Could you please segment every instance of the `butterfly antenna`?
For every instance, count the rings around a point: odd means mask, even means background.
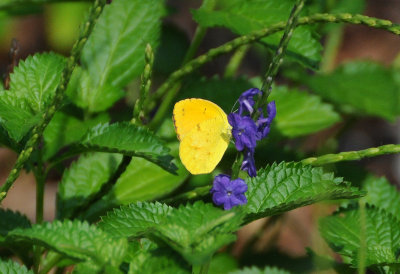
[[[231,109],[231,113],[234,112],[235,106],[237,105],[238,101],[237,99]],[[235,110],[235,112],[236,112],[236,111]]]

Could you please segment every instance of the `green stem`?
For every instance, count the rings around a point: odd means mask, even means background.
[[[190,191],[186,192],[174,197],[166,199],[161,202],[169,204],[174,204],[181,201],[185,201],[193,199],[207,195],[210,192],[211,186],[207,185],[207,186],[198,187]]]
[[[152,101],[157,100],[164,96],[167,91],[173,87],[175,83],[201,66],[213,60],[220,55],[228,53],[244,45],[251,44],[261,39],[262,38],[283,30],[286,25],[286,20],[272,25],[265,29],[253,32],[250,34],[239,37],[216,48],[210,49],[206,54],[201,55],[185,64],[182,68],[172,73],[168,79],[157,89],[153,96]],[[358,24],[386,30],[400,36],[400,25],[391,22],[391,21],[379,19],[362,15],[353,15],[346,13],[340,14],[316,14],[309,16],[298,18],[297,26],[302,25],[306,25],[318,23],[343,23]]]
[[[84,24],[79,38],[72,49],[71,54],[63,71],[60,83],[57,88],[52,102],[43,115],[41,121],[32,130],[31,135],[24,148],[19,155],[15,164],[4,184],[0,190],[0,202],[6,197],[8,191],[18,177],[20,172],[24,165],[29,159],[32,153],[40,139],[40,137],[57,110],[61,105],[69,80],[73,71],[79,60],[82,49],[86,42],[90,34],[97,19],[101,13],[106,3],[106,0],[96,0],[91,10],[88,21]]]
[[[400,52],[395,58],[393,62],[393,67],[400,69]]]
[[[243,161],[243,152],[237,152],[235,161],[234,162],[232,166],[232,169],[231,180],[237,179],[239,176],[240,169]]]
[[[60,254],[51,252],[51,253],[48,254],[48,256],[44,262],[40,271],[39,270],[39,274],[45,274],[49,272],[62,258],[62,257]]]
[[[43,168],[38,169],[38,170],[34,172],[34,173],[36,180],[36,223],[39,224],[43,222],[44,202],[44,198],[45,178],[45,173]]]
[[[365,274],[366,270],[365,268],[366,252],[367,247],[366,240],[366,220],[365,203],[362,199],[357,202],[359,203],[360,221],[360,247],[358,251],[358,264],[357,266],[358,274]]]
[[[205,263],[200,266],[193,266],[192,269],[192,273],[195,274],[207,274],[209,269],[210,263],[210,261],[209,261]]]
[[[250,45],[244,45],[240,47],[239,47],[233,55],[230,60],[225,70],[224,77],[234,77],[243,59],[250,48]]]
[[[261,107],[266,104],[267,99],[271,91],[273,81],[283,60],[283,57],[285,53],[294,30],[297,24],[298,18],[302,9],[304,5],[304,0],[297,0],[292,10],[288,20],[286,24],[285,30],[275,54],[268,68],[264,78],[264,81],[261,88],[262,94],[261,99],[257,100],[255,108],[257,111]]]
[[[387,144],[389,145],[378,146],[380,147],[369,148],[364,150],[354,151],[342,152],[335,154],[328,154],[317,157],[312,157],[304,159],[301,162],[304,164],[309,164],[314,166],[318,166],[344,161],[360,160],[364,158],[368,158],[377,156],[382,155],[400,153],[400,144]]]
[[[333,70],[335,66],[335,63],[339,48],[342,42],[344,32],[344,28],[342,26],[338,26],[329,33],[326,39],[324,55],[322,59],[321,66],[321,71],[324,72],[329,72]]]

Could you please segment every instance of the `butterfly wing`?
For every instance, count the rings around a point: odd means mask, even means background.
[[[190,98],[177,102],[174,107],[173,114],[173,118],[176,132],[179,140],[183,140],[185,136],[195,128],[197,124],[210,119],[217,118],[224,120],[228,123],[227,120],[226,115],[222,109],[217,105],[212,102],[207,100],[194,98]]]
[[[230,128],[226,116],[222,118],[218,116],[211,119],[205,120],[195,125],[193,129],[190,132],[186,133],[180,144],[179,154],[182,162],[188,171],[193,174],[206,174],[213,171],[222,158],[228,146],[231,137]]]

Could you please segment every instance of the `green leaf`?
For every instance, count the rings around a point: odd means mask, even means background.
[[[384,209],[386,211],[390,213],[395,217],[400,219],[399,215],[400,211],[400,194],[397,190],[395,186],[391,185],[389,181],[385,177],[377,178],[373,176],[369,176],[365,181],[363,185],[363,190],[367,190],[367,195],[363,199],[367,203],[375,206],[380,209]]]
[[[344,182],[342,178],[335,178],[333,173],[325,173],[322,168],[314,168],[310,166],[305,166],[299,163],[288,163],[282,162],[269,165],[265,168],[258,171],[258,175],[253,178],[247,178],[248,190],[246,194],[248,202],[245,208],[248,214],[247,220],[252,220],[281,213],[303,206],[325,200],[344,199],[356,198],[361,196],[365,193],[355,188],[350,186],[348,182]]]
[[[320,97],[303,92],[296,89],[289,88],[286,86],[274,86],[269,100],[276,100],[277,114],[272,127],[276,126],[283,135],[290,137],[295,137],[310,134],[326,128],[341,120],[339,116],[333,109],[331,105],[322,102]],[[243,78],[234,79],[230,78],[219,79],[217,76],[209,79],[203,78],[199,80],[195,80],[183,87],[180,99],[197,97],[209,100],[217,104],[227,113],[232,112],[236,101],[244,91],[255,86],[259,86],[258,79],[252,79],[253,84]]]
[[[9,232],[15,229],[20,228],[27,228],[31,227],[31,223],[27,217],[18,212],[16,212],[9,210],[1,208],[0,211],[0,241],[4,241],[5,238]]]
[[[118,179],[111,192],[114,198],[117,202],[117,204],[126,204],[138,201],[153,200],[169,194],[181,185],[189,175],[187,171],[179,161],[175,160],[172,163],[178,167],[177,174],[172,174],[153,163],[141,158],[133,158],[124,172]]]
[[[161,22],[161,18],[164,13],[163,0],[150,0],[146,1],[134,0],[114,0],[111,4],[106,6],[94,28],[82,52],[81,60],[83,71],[81,78],[81,92],[87,93],[77,97],[83,98],[87,101],[79,101],[91,112],[96,112],[104,110],[113,105],[123,94],[121,91],[124,86],[136,77],[140,75],[144,66],[144,51],[147,43],[151,44],[154,49],[158,43]]]
[[[0,260],[0,272],[6,274],[31,274],[35,273],[31,270],[29,270],[23,265],[21,265],[16,262],[11,260],[5,261]]]
[[[64,222],[56,221],[52,223],[37,224],[28,229],[18,229],[10,232],[8,237],[12,240],[24,240],[35,244],[40,245],[74,259],[86,261],[92,261],[102,268],[108,264],[112,266],[119,266],[123,259],[127,250],[127,243],[126,239],[113,237],[95,226],[84,222],[65,220]]]
[[[258,268],[254,266],[252,267],[246,267],[241,270],[233,271],[234,272],[229,272],[229,274],[288,274],[291,273],[285,270],[282,270],[275,267],[268,267],[268,266],[263,269]]]
[[[190,263],[196,265],[202,264],[211,259],[213,253],[223,246],[235,240],[236,236],[231,233],[238,229],[242,219],[242,214],[238,211],[233,210],[229,211],[224,211],[215,207],[211,204],[205,204],[201,201],[184,206],[180,206],[178,210],[174,210],[167,216],[163,222],[156,226],[153,235],[166,243],[178,252]]]
[[[350,107],[363,113],[380,117],[393,121],[400,113],[399,99],[400,97],[400,86],[395,81],[393,72],[379,64],[368,61],[358,61],[346,63],[330,74],[318,74],[307,78],[305,81],[313,91],[343,107]]]
[[[123,237],[136,237],[142,234],[151,228],[153,228],[163,221],[165,217],[169,215],[172,212],[173,208],[165,204],[162,204],[158,202],[153,203],[145,202],[137,202],[126,206],[122,206],[118,209],[116,209],[112,212],[108,212],[107,215],[102,217],[102,221],[99,223],[99,227],[112,235]]]
[[[363,215],[358,207],[352,206],[338,210],[334,215],[320,219],[320,232],[323,237],[335,251],[345,257],[351,259],[353,266],[357,267],[357,263],[361,240],[361,235],[365,233],[365,247],[362,248],[365,253],[365,266],[380,265],[378,266],[393,265],[400,268],[400,261],[398,257],[400,249],[400,221],[388,213],[373,206],[367,205],[363,210]],[[366,224],[363,229],[362,224]]]
[[[9,90],[0,90],[0,122],[14,140],[20,141],[25,134],[36,124],[40,121],[41,116],[44,112],[51,100],[60,81],[62,70],[64,66],[64,58],[55,54],[49,53],[47,54],[38,54],[28,57],[25,61],[21,61],[10,76],[11,81]]]
[[[77,142],[84,136],[86,131],[98,124],[107,122],[109,120],[109,116],[104,113],[93,118],[84,121],[66,113],[62,112],[57,112],[49,124],[46,128],[44,132],[44,139],[45,143],[43,155],[44,159],[49,159],[55,155],[61,148],[67,145]]]
[[[210,264],[208,272],[210,274],[225,274],[230,272],[238,268],[238,263],[235,258],[227,253],[219,253],[214,256],[213,257]]]
[[[77,208],[87,203],[93,196],[99,192],[101,188],[111,177],[116,171],[122,159],[122,156],[118,154],[104,153],[91,153],[89,154],[83,155],[67,169],[65,171],[61,180],[57,197],[57,214],[59,218],[67,218],[71,216]]]
[[[248,34],[253,31],[259,30],[267,27],[275,23],[288,20],[291,10],[295,3],[294,0],[281,1],[277,0],[268,1],[252,0],[243,1],[239,0],[219,0],[220,6],[215,10],[211,10],[201,9],[192,11],[193,17],[201,26],[210,27],[221,26],[226,27],[238,34],[243,35]],[[319,42],[315,37],[316,35],[309,26],[301,26],[296,28],[290,41],[288,48],[289,55],[296,56],[295,59],[308,66],[313,67],[317,66],[321,58],[320,54],[322,47]],[[279,32],[263,39],[261,41],[274,48],[278,45],[283,33]]]
[[[173,157],[168,154],[169,148],[157,137],[146,128],[131,124],[127,122],[120,122],[122,123],[107,124],[100,124],[89,130],[78,146],[83,148],[88,151],[92,151],[118,153],[128,156],[141,157],[158,165],[168,171],[175,173],[177,167],[171,162]]]
[[[289,137],[293,137],[310,134],[319,131],[328,127],[341,120],[340,117],[333,109],[331,105],[321,102],[321,98],[317,96],[308,94],[304,92],[294,89],[290,89],[285,86],[276,86],[270,96],[270,101],[275,100],[277,109],[276,124],[277,127],[282,134]]]

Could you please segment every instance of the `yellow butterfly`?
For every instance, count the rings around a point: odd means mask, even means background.
[[[180,141],[179,153],[181,161],[188,171],[193,174],[204,174],[212,172],[220,161],[228,146],[231,136],[231,127],[228,122],[227,116],[219,106],[210,101],[202,99],[192,98],[177,102],[174,107],[173,114],[173,119],[177,136]]]

